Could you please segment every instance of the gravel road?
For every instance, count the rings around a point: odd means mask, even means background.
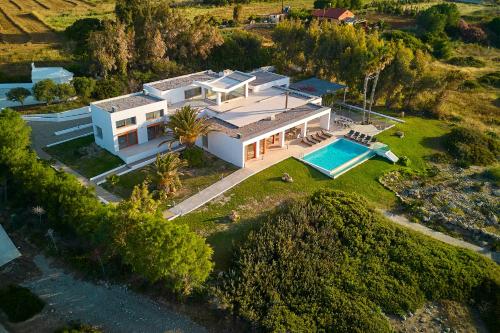
[[[117,333],[136,332],[161,333],[170,331],[177,332],[207,332],[204,328],[193,322],[185,316],[172,311],[146,297],[127,290],[122,286],[103,286],[79,280],[59,269],[50,267],[49,262],[44,256],[38,255],[33,260],[42,273],[42,275],[33,280],[25,282],[24,285],[40,296],[63,320],[75,320],[101,327],[106,332]]]

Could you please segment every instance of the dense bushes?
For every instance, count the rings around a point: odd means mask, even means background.
[[[293,332],[331,331],[340,332],[385,332],[391,329],[383,313],[402,314],[419,308],[425,300],[450,299],[468,301],[483,283],[491,287],[489,299],[482,295],[482,301],[493,311],[498,294],[499,272],[495,264],[466,251],[454,248],[400,228],[386,221],[355,196],[336,191],[325,190],[317,193],[307,200],[288,204],[273,216],[256,231],[251,233],[236,255],[232,268],[221,280],[216,289],[216,295],[229,310],[268,331]]]
[[[479,78],[478,81],[483,84],[490,86],[494,88],[500,88],[500,72],[493,72],[484,75]]]
[[[119,258],[133,270],[153,282],[161,280],[174,290],[186,293],[199,286],[205,281],[212,267],[211,259],[212,249],[206,245],[205,240],[192,232],[184,225],[179,225],[163,220],[160,211],[144,187],[134,189],[131,199],[118,205],[101,205],[91,189],[83,186],[72,175],[54,170],[27,148],[29,144],[29,128],[16,112],[6,109],[0,115],[0,176],[6,176],[9,183],[8,187],[14,190],[10,197],[12,201],[24,206],[40,206],[45,209],[50,226],[78,237],[83,247],[87,247],[89,252],[99,248],[108,254],[109,260]]]
[[[448,60],[448,63],[457,66],[468,67],[472,67],[481,68],[485,66],[485,64],[482,60],[475,58],[471,56],[466,56],[468,57],[454,57]]]
[[[0,309],[4,311],[10,322],[21,322],[29,319],[40,312],[44,308],[45,303],[28,289],[17,285],[10,285],[0,290]]]
[[[447,148],[449,152],[456,160],[458,164],[463,166],[476,165],[488,165],[497,161],[500,153],[500,144],[498,140],[482,133],[478,130],[470,128],[458,127],[452,130],[447,136],[445,142]]]
[[[208,60],[208,63],[211,68],[216,71],[231,68],[236,68],[240,70],[252,70],[269,64],[271,59],[269,48],[263,47],[261,37],[255,34],[239,30],[235,30],[224,36],[224,43],[221,45],[214,48]]]

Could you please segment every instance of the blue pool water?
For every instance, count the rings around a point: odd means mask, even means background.
[[[331,171],[345,163],[368,151],[369,148],[342,138],[328,145],[309,154],[304,156],[303,160],[309,163]]]

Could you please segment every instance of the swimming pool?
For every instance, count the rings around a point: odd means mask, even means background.
[[[352,167],[371,157],[371,149],[360,144],[341,138],[326,146],[304,156],[302,160],[314,167],[318,167],[319,170],[331,176],[340,167],[351,161],[359,163],[353,163]],[[346,172],[343,167],[339,172]]]

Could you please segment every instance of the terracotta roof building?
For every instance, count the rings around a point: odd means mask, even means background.
[[[355,15],[350,11],[346,9],[340,8],[326,8],[324,9],[317,9],[313,10],[312,15],[314,17],[320,20],[327,20],[331,22],[334,21],[342,22],[343,21],[350,18],[354,18]]]

